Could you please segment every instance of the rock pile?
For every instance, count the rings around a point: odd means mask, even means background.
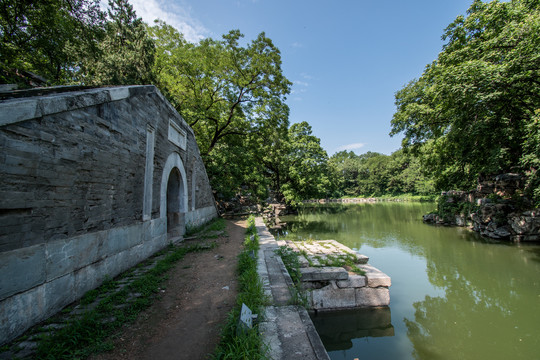
[[[523,207],[530,206],[526,198],[522,196],[518,196],[520,189],[523,189],[525,179],[522,175],[509,173],[480,179],[476,190],[468,192],[462,191],[450,191],[441,193],[445,200],[442,206],[451,209],[451,214],[442,214],[439,207],[439,214],[434,213],[423,216],[423,221],[440,225],[448,225],[467,226],[484,236],[495,239],[503,239],[515,242],[532,241],[540,241],[540,210],[536,209],[524,211]],[[469,203],[469,206],[458,206]]]

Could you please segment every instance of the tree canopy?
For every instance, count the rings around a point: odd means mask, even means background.
[[[99,0],[53,0],[43,1],[21,0],[0,0],[0,82],[5,83],[14,83],[23,85],[39,78],[37,85],[47,80],[49,84],[63,84],[77,82],[77,75],[81,60],[89,56],[97,51],[96,46],[103,37],[104,29],[105,14],[100,10]]]
[[[447,41],[437,59],[428,65],[420,78],[411,82],[396,94],[397,110],[393,117],[391,135],[404,134],[403,146],[415,150],[420,157],[423,165],[430,170],[439,189],[454,187],[466,189],[472,187],[478,175],[512,171],[518,164],[518,160],[527,154],[528,150],[524,147],[528,134],[528,127],[536,110],[540,108],[540,2],[536,0],[514,0],[507,2],[494,1],[487,3],[475,0],[470,7],[466,16],[460,16],[446,28],[442,39]]]

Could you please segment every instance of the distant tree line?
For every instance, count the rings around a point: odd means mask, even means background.
[[[512,171],[524,172],[528,177],[527,192],[540,203],[540,178],[537,174],[540,161],[540,0],[474,1],[465,16],[459,16],[445,30],[443,37],[447,42],[436,61],[428,65],[420,78],[412,81],[396,94],[396,112],[392,120],[392,135],[404,135],[403,148],[391,154],[340,152],[329,158],[308,123],[290,124],[286,100],[293,84],[282,74],[280,51],[263,32],[246,44],[239,30],[231,31],[218,40],[207,38],[195,44],[187,42],[175,28],[159,20],[150,25],[143,23],[127,0],[110,0],[107,12],[100,9],[99,0],[0,0],[0,83],[17,83],[21,87],[40,85],[96,85],[155,84],[194,130],[213,187],[218,197],[226,199],[243,190],[264,201],[270,188],[279,200],[295,203],[303,199],[348,196],[377,196],[389,194],[430,194],[440,190],[473,188],[479,175]]]

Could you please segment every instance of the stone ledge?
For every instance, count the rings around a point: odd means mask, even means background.
[[[367,286],[372,288],[381,287],[391,287],[391,278],[387,275],[376,268],[370,265],[365,265],[361,265],[358,267],[366,272]]]
[[[344,268],[340,267],[308,267],[306,268],[300,268],[302,282],[317,281],[345,280],[349,279],[349,274]]]
[[[349,275],[349,278],[346,280],[340,280],[336,282],[337,286],[340,288],[356,288],[365,287],[366,285],[366,280],[365,276],[359,275]]]
[[[109,102],[121,100],[137,94],[157,92],[157,88],[152,85],[144,85],[142,86],[129,86],[89,89],[50,94],[43,96],[38,96],[27,98],[19,98],[0,101],[0,126],[11,124],[44,116],[87,107]]]

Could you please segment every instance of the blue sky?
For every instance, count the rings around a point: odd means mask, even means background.
[[[420,77],[426,64],[436,59],[444,44],[441,38],[444,29],[460,14],[465,14],[473,0],[309,0],[130,0],[139,16],[149,23],[159,18],[176,27],[190,41],[195,42],[206,37],[218,38],[232,29],[239,29],[249,42],[264,31],[282,53],[282,68],[285,75],[294,85],[287,101],[290,108],[290,123],[308,121],[329,156],[342,149],[354,150],[357,154],[372,151],[388,154],[400,148],[401,136],[389,137],[390,121],[395,110],[394,94],[411,80]]]

